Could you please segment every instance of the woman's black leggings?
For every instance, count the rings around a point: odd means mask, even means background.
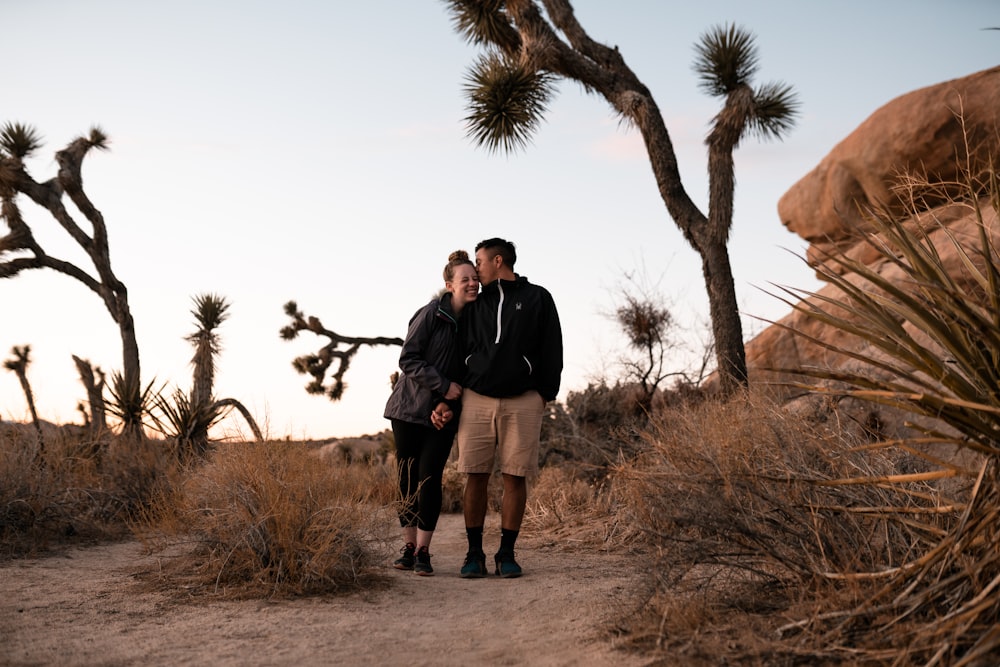
[[[442,474],[450,454],[455,434],[454,428],[439,430],[435,428],[393,419],[391,423],[395,441],[397,470],[401,502],[399,517],[401,527],[414,527],[431,532],[435,529],[442,508]]]

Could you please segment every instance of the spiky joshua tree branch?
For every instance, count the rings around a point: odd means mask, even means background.
[[[347,387],[343,379],[351,361],[362,345],[375,346],[393,345],[402,346],[403,340],[397,337],[347,337],[325,328],[317,317],[305,316],[294,301],[290,301],[284,305],[285,314],[291,318],[291,322],[280,330],[280,337],[285,340],[294,340],[301,331],[309,331],[330,341],[316,353],[298,357],[291,363],[298,373],[310,375],[313,379],[306,387],[306,391],[311,394],[325,394],[333,401],[339,400]],[[338,361],[336,368],[332,374],[329,386],[324,385],[327,373],[334,361]],[[346,349],[339,349],[341,345],[347,345]]]

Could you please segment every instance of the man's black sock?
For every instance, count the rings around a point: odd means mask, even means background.
[[[466,530],[469,547],[469,551],[482,551],[483,526],[477,527],[467,527]]]
[[[501,532],[500,552],[513,552],[515,543],[517,539],[519,532],[518,530],[502,529]]]

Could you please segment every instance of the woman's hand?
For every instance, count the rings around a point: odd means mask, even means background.
[[[439,430],[443,428],[455,415],[447,403],[441,402],[434,408],[431,414],[431,421],[433,426]]]
[[[446,400],[456,400],[461,397],[462,391],[462,387],[455,382],[451,382],[447,391],[444,396]]]

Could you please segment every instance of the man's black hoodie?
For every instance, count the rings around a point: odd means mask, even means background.
[[[553,298],[545,288],[532,284],[524,276],[516,276],[515,281],[499,279],[483,287],[477,300],[468,304],[461,320],[461,335],[466,367],[465,386],[482,395],[499,398],[516,396],[533,389],[547,401],[554,400],[559,390],[563,360],[561,326]]]

